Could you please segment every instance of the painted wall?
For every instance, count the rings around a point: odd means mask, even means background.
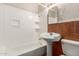
[[[76,18],[79,18],[79,3],[62,3],[64,4],[59,4],[59,6],[57,7],[61,8],[62,14],[62,18],[59,19],[59,22],[68,21],[69,21],[70,18],[70,22],[71,21]]]
[[[35,21],[36,19],[37,21],[38,16],[39,15],[28,11],[25,11],[21,9],[6,5],[2,4],[0,4],[0,55],[18,55],[24,52],[25,51],[31,50],[33,47],[35,50],[35,47],[39,47],[38,40],[38,33],[35,29],[35,24],[36,26]]]

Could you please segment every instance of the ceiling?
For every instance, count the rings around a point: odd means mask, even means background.
[[[19,8],[30,11],[36,13],[38,13],[44,10],[49,7],[53,4],[55,3],[7,3],[5,4],[9,5]]]

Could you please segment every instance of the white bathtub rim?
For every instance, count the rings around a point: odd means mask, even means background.
[[[78,46],[79,46],[79,41],[72,40],[66,39],[62,39],[61,42],[64,43],[72,44]]]
[[[38,49],[42,47],[47,46],[47,44],[42,44],[41,46],[38,42],[38,45],[34,47],[27,49],[27,46],[26,49],[24,49],[17,51],[10,51],[10,52],[5,55],[7,56],[17,56],[21,55],[25,53],[27,53],[34,50]]]

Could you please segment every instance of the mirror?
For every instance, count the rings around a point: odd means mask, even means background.
[[[58,7],[56,6],[48,10],[48,24],[53,24],[58,22]]]

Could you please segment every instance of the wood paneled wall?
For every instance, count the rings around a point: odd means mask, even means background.
[[[54,24],[49,24],[48,27],[48,32],[54,32],[59,33],[63,36],[61,37],[67,39],[72,40],[79,41],[79,21],[74,21],[70,22],[67,22]],[[62,42],[54,42],[53,49],[53,55],[56,56],[57,56],[63,53],[62,51],[61,44],[60,43]],[[57,54],[56,55],[56,53],[57,53]]]
[[[54,24],[49,24],[48,27],[48,32],[53,32],[60,33],[61,34],[63,38],[68,39],[75,40],[79,41],[79,21],[75,21],[71,22],[67,22]]]

